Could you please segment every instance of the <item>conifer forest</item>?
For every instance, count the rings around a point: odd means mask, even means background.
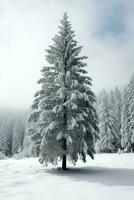
[[[130,200],[134,200],[134,64],[133,60],[134,36],[134,31],[132,25],[134,2],[118,1],[106,2],[106,0],[96,1],[75,1],[58,0],[49,2],[44,0],[23,2],[14,0],[11,2],[2,0],[0,3],[2,7],[0,8],[1,12],[0,50],[1,54],[0,63],[0,90],[1,94],[0,107],[0,200],[40,200],[44,199],[59,200],[79,200],[83,199],[100,200],[110,200],[115,199]]]

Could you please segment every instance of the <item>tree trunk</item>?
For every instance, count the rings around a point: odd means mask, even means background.
[[[67,158],[66,154],[67,146],[67,142],[65,138],[64,137],[62,142],[64,143],[62,143],[64,151],[65,152],[62,157],[62,170],[66,170],[67,169],[66,166],[66,162]]]
[[[134,154],[134,143],[132,143],[131,146],[131,150]]]
[[[66,155],[64,154],[62,158],[62,170],[66,170],[67,169],[66,166]]]

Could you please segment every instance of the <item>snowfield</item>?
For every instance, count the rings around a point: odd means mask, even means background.
[[[70,169],[64,172],[55,168],[52,169],[52,166],[46,167],[40,164],[37,159],[32,158],[19,160],[9,159],[0,161],[0,200],[76,200],[120,200],[134,200],[134,154],[97,154],[95,156],[95,160],[88,159],[86,164],[79,162],[74,168],[69,162],[68,165]]]

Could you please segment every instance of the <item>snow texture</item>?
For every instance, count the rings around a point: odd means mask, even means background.
[[[127,200],[134,200],[134,163],[133,154],[129,154],[101,154],[95,155],[95,160],[87,160],[87,163],[78,162],[78,165],[74,167],[69,163],[70,169],[64,172],[56,168],[47,167],[40,165],[37,159],[33,158],[28,159],[18,160],[9,159],[0,161],[0,200],[40,200],[44,199],[51,200],[80,200],[84,199],[99,200],[101,199],[106,200]]]

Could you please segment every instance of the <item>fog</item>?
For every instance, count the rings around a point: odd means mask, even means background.
[[[41,77],[40,70],[46,64],[45,59],[45,49],[52,44],[51,40],[58,30],[59,20],[62,18],[63,12],[68,12],[69,19],[76,34],[76,39],[83,48],[82,54],[88,56],[88,71],[93,80],[93,92],[98,93],[102,88],[111,89],[117,85],[120,87],[124,86],[129,80],[134,70],[134,28],[133,24],[134,18],[134,0],[120,0],[52,0],[0,0],[0,106],[14,108],[28,108],[32,102],[34,94],[38,87],[36,82]]]

